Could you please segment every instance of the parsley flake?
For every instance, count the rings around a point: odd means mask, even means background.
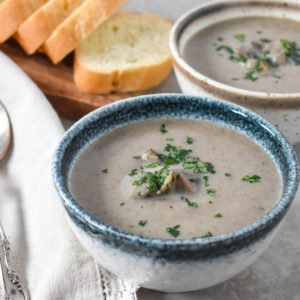
[[[193,139],[191,137],[187,137],[186,140],[187,145],[188,144],[192,144],[193,143]]]
[[[102,173],[106,173],[107,174],[108,173],[108,169],[104,169],[103,168]]]
[[[222,218],[224,216],[220,213],[217,213],[217,215],[216,213],[214,217],[217,218]]]
[[[177,164],[184,161],[187,157],[192,151],[193,150],[188,149],[184,149],[180,147],[172,146],[174,145],[167,144],[164,150],[168,153],[159,155],[160,160],[162,160],[164,164],[169,165]]]
[[[141,220],[138,222],[138,226],[139,225],[143,227],[149,222],[146,220]]]
[[[280,40],[281,44],[285,50],[285,53],[287,57],[293,61],[296,65],[300,65],[300,48],[298,48],[295,42],[292,42],[285,39],[282,39]]]
[[[203,179],[204,179],[204,183],[205,187],[206,187],[210,186],[209,181],[209,177],[208,176],[204,176]]]
[[[177,225],[173,227],[167,227],[166,230],[167,232],[175,238],[176,238],[180,235],[180,231],[178,230],[180,227],[180,225]]]
[[[145,184],[147,188],[150,193],[154,193],[158,191],[162,186],[163,185],[166,178],[169,175],[170,169],[166,166],[162,168],[161,169],[154,172],[149,172],[143,173],[141,177],[137,180],[133,182],[133,185],[138,186]]]
[[[258,80],[257,74],[256,74],[255,70],[251,70],[249,71],[244,75],[243,79],[251,81],[255,82],[254,81]]]
[[[138,156],[133,156],[134,159],[139,160],[141,159],[141,155],[136,155]]]
[[[229,58],[230,60],[241,63],[246,63],[248,60],[247,56],[243,55],[239,54],[241,55],[235,56],[237,55],[231,55]]]
[[[189,199],[185,197],[181,197],[181,199],[185,201],[189,207],[198,208],[198,204],[195,202],[190,201]]]
[[[217,190],[213,188],[209,188],[211,189],[207,189],[207,194],[211,196],[215,196],[217,192]]]
[[[138,170],[136,169],[135,169],[131,170],[131,172],[127,175],[131,176],[134,176],[138,174]]]
[[[234,54],[234,50],[230,47],[226,45],[221,45],[216,48],[217,51],[221,51],[224,50],[230,54]]]
[[[121,205],[119,206],[124,206],[126,204],[123,202],[119,204]]]
[[[213,233],[209,231],[208,232],[201,236],[201,238],[206,238],[214,236],[213,235]]]
[[[154,168],[160,166],[160,163],[158,162],[151,162],[153,163],[149,163],[149,164],[144,167],[146,168]]]
[[[260,182],[261,178],[261,177],[255,174],[253,175],[247,175],[242,178],[243,181],[253,184],[252,183]]]
[[[160,127],[160,132],[163,134],[167,133],[169,131],[166,129],[166,125],[164,124],[163,123]]]
[[[270,43],[273,41],[271,40],[266,38],[262,38],[259,40],[263,43]]]
[[[230,177],[233,176],[229,173],[225,173],[224,176],[226,177]]]
[[[234,35],[234,38],[239,41],[242,42],[244,42],[246,38],[245,34],[238,34]]]

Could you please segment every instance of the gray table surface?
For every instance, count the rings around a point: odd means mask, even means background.
[[[234,278],[214,287],[200,291],[177,294],[173,294],[161,293],[144,289],[139,289],[138,296],[138,300],[227,300],[300,300],[300,195],[299,191],[294,202],[279,233],[270,246],[260,258],[253,264]],[[143,11],[152,12],[174,20],[184,13],[184,12],[202,2],[204,0],[132,0],[125,6],[126,10]],[[173,73],[164,83],[152,92],[180,92]],[[66,120],[61,120],[67,129],[73,122]],[[300,158],[300,144],[295,146],[298,155]]]

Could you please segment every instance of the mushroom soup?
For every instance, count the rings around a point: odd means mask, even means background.
[[[105,223],[132,233],[160,238],[183,238],[206,237],[234,230],[251,223],[262,216],[274,206],[280,197],[281,189],[281,179],[274,162],[262,148],[243,134],[208,121],[178,120],[150,120],[120,128],[102,138],[95,141],[84,150],[74,164],[69,181],[71,192],[82,207]]]
[[[195,69],[204,75],[219,82],[235,87],[254,91],[270,93],[300,93],[300,22],[285,19],[266,17],[244,17],[218,23],[198,32],[191,37],[183,50],[183,56],[188,63]]]

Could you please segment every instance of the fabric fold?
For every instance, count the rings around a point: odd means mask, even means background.
[[[9,153],[5,159],[0,162],[0,218],[7,236],[11,244],[11,262],[30,292],[32,300],[50,300],[111,299],[126,300],[136,299],[135,288],[126,282],[116,278],[100,267],[85,251],[74,236],[64,218],[64,212],[57,194],[52,182],[51,173],[51,161],[55,148],[63,134],[64,130],[57,115],[43,94],[31,80],[8,58],[0,52],[0,99],[6,107],[12,124],[13,140]],[[108,284],[112,287],[108,290]],[[113,295],[109,299],[107,295]]]

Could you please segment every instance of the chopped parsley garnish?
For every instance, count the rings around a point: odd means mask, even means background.
[[[225,40],[221,37],[218,37],[217,40],[219,41],[223,41]]]
[[[234,54],[234,50],[230,47],[226,45],[221,45],[216,48],[217,51],[221,51],[224,50],[230,54]]]
[[[214,174],[215,172],[214,166],[212,163],[208,162],[204,162],[202,161],[198,158],[193,158],[192,160],[186,161],[183,164],[184,169],[192,169],[194,173],[198,173],[200,174],[205,173],[209,173]]]
[[[186,158],[192,151],[193,150],[188,149],[184,149],[180,147],[172,146],[174,145],[167,144],[164,150],[168,153],[159,155],[160,160],[162,160],[166,165],[170,165],[177,164],[183,162]]]
[[[189,199],[185,197],[181,197],[181,199],[185,201],[189,207],[197,208],[198,206],[199,205],[195,202],[190,201]]]
[[[188,144],[192,144],[193,143],[193,139],[191,137],[187,137],[186,140],[187,145]]]
[[[242,180],[246,182],[253,183],[260,182],[261,178],[260,176],[253,174],[255,175],[247,175],[242,178]]]
[[[238,55],[231,55],[229,58],[230,60],[243,63],[246,63],[248,60],[247,56],[243,55],[239,54],[241,55],[236,56]]]
[[[166,125],[164,124],[163,123],[160,127],[160,132],[163,134],[167,133],[169,131],[166,129]]]
[[[213,216],[216,218],[222,218],[224,216],[220,213],[218,213]]]
[[[173,138],[167,138],[164,140],[169,141],[173,141],[175,139]]]
[[[160,163],[158,162],[151,162],[153,163],[149,163],[149,164],[144,167],[146,168],[154,168],[160,166]]]
[[[108,173],[108,169],[104,169],[103,168],[102,173],[106,173],[107,174]]]
[[[123,202],[119,204],[121,205],[119,206],[124,206],[126,204]]]
[[[215,196],[217,192],[217,190],[213,188],[209,188],[211,189],[207,189],[207,194],[211,196]]]
[[[151,162],[145,166],[141,167],[139,178],[131,183],[135,186],[145,185],[148,194],[152,194],[157,193],[157,194],[166,193],[170,191],[170,187],[175,182],[173,173],[177,171],[171,171],[169,166],[179,164],[185,169],[189,169],[193,171],[193,173],[204,174],[212,174],[216,173],[214,165],[212,163],[203,161],[198,157],[191,156],[192,150],[190,149],[186,149],[169,144],[167,144],[164,149],[163,153],[156,153],[156,157],[160,161]],[[134,176],[138,174],[138,170],[134,168],[129,175]],[[153,170],[147,170],[147,168],[155,168],[158,167],[160,168]],[[172,173],[170,176],[170,171]],[[141,196],[140,194],[137,195]]]
[[[247,37],[243,34],[238,34],[234,35],[234,38],[239,41],[244,42],[246,38]]]
[[[270,51],[264,51],[261,58],[261,61],[265,63],[269,66],[273,68],[277,68],[278,66],[278,64],[274,63],[270,56]]]
[[[251,70],[249,71],[244,75],[243,79],[253,81],[253,82],[259,79],[258,78],[258,77],[255,71],[256,70]]]
[[[258,34],[262,34],[264,32],[260,30],[259,30],[255,32]]]
[[[209,173],[214,174],[215,172],[214,165],[213,167],[212,163],[208,162],[199,162],[197,166],[192,170],[196,173]]]
[[[203,179],[204,179],[204,183],[205,187],[206,187],[210,186],[209,181],[209,177],[208,176],[204,176]]]
[[[201,238],[206,238],[214,236],[213,235],[213,233],[209,231],[207,233],[201,236]]]
[[[223,50],[228,53],[228,58],[232,61],[242,64],[247,67],[247,70],[243,77],[244,80],[252,81],[254,82],[258,80],[260,76],[259,75],[269,72],[272,69],[276,68],[280,65],[277,61],[276,55],[274,56],[271,49],[268,44],[272,43],[273,40],[266,38],[261,38],[256,41],[252,41],[252,47],[242,54],[237,50],[228,45],[220,44],[215,48],[218,52]],[[300,48],[295,42],[285,39],[281,39],[280,42],[285,55],[285,58],[293,62],[297,65],[300,65]],[[233,36],[237,41],[243,42],[246,40],[246,36],[243,34],[237,34]],[[263,31],[257,31],[257,34],[261,34]]]
[[[234,81],[238,81],[240,79],[238,78],[233,78],[230,80]]]
[[[180,235],[180,231],[178,230],[180,227],[180,225],[177,225],[173,227],[167,227],[166,230],[169,234],[176,238]]]
[[[226,177],[230,177],[233,176],[229,173],[225,173],[224,176]]]
[[[136,169],[135,169],[131,170],[131,172],[127,175],[131,176],[134,176],[138,174],[138,170]]]
[[[146,220],[141,220],[138,222],[138,226],[139,225],[143,227],[149,222]]]
[[[133,185],[138,186],[143,185],[141,184],[146,184],[147,188],[150,193],[154,193],[158,191],[162,186],[166,178],[169,175],[170,169],[166,166],[161,169],[157,171],[154,172],[150,172],[142,173],[142,176],[137,180],[133,182]]]
[[[266,38],[262,38],[259,40],[263,43],[270,43],[273,41],[271,40]]]
[[[138,156],[133,156],[134,159],[139,160],[141,159],[141,155],[136,155]]]
[[[280,41],[282,46],[284,47],[286,56],[290,59],[295,62],[296,65],[300,65],[300,48],[298,48],[295,42],[292,42],[285,39],[281,39]]]

